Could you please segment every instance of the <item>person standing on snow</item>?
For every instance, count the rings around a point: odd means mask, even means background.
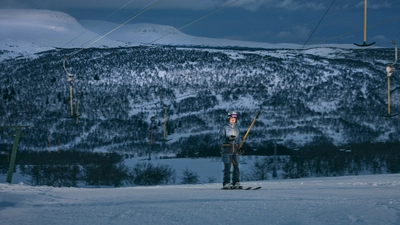
[[[240,177],[238,149],[238,144],[236,144],[236,141],[239,140],[239,128],[237,124],[237,112],[229,112],[227,118],[228,122],[221,127],[220,132],[221,150],[222,160],[224,164],[223,177],[223,188],[226,189],[234,188],[241,189],[242,187],[239,182],[240,181]],[[231,167],[233,164],[232,183],[231,182]]]

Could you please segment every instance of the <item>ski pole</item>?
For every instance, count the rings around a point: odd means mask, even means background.
[[[233,157],[234,153],[235,144],[235,140],[232,140],[231,144],[232,148],[232,154],[230,156],[231,161],[235,166],[236,164],[236,163]]]
[[[240,153],[239,149],[240,150],[242,146],[250,131],[254,125],[256,121],[257,120],[259,115],[261,111],[258,111],[256,116],[253,120],[251,124],[243,138],[240,144],[239,145],[238,150]]]

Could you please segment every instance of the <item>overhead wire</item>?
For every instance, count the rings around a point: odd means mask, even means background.
[[[330,40],[335,39],[352,34],[361,30],[363,30],[363,28],[358,28],[351,31],[346,32],[341,34],[326,38],[318,42],[312,43],[315,44],[320,44],[325,43]],[[369,25],[365,28],[370,28],[387,23],[391,22],[400,18],[399,16],[396,16],[389,19],[383,20],[378,23],[372,24],[373,25]],[[400,0],[394,0],[389,2],[393,7],[393,4],[398,4],[400,1]],[[347,9],[345,10],[343,10],[337,13],[331,14],[333,15],[349,10]],[[365,49],[370,47],[372,46],[366,46],[362,48]],[[334,23],[338,23],[344,20],[344,19],[341,20]],[[352,7],[349,9],[355,8],[358,6],[354,6],[356,7]],[[328,17],[331,16],[330,14]],[[327,26],[326,24],[325,26]]]
[[[330,10],[332,6],[335,2],[337,0],[333,0],[330,5],[327,9],[322,17],[320,18],[318,23],[314,29],[308,37],[306,41],[300,49],[301,50],[303,50],[319,26]],[[275,56],[267,56],[269,57],[262,58],[262,59],[251,62],[252,63],[257,63],[273,57]],[[291,50],[296,50],[294,49],[293,49]],[[314,19],[313,21],[315,21]]]
[[[324,43],[329,40],[334,39],[336,39],[340,37],[346,36],[350,34],[354,33],[358,31],[363,30],[363,28],[358,28],[356,29],[351,31],[335,36],[325,39],[319,42],[313,43],[315,44],[319,44]],[[397,16],[392,18],[370,25],[368,25],[367,28],[371,28],[376,26],[388,23],[398,19],[400,19],[400,16]]]
[[[231,2],[218,8],[211,12],[191,22],[190,22],[183,26],[173,31],[159,37],[154,40],[149,42],[142,46],[140,47],[145,47],[151,45],[160,40],[185,28],[194,24],[224,9],[230,6],[239,1],[240,0],[235,0]],[[187,95],[175,97],[175,99],[181,98],[186,96],[190,96],[193,94],[187,94]],[[155,103],[150,103],[147,105],[152,105]],[[195,92],[193,93],[198,93],[196,92]],[[141,106],[146,106],[144,105],[143,105]]]
[[[331,4],[328,8],[325,13],[319,21],[317,25],[309,36],[307,40],[303,46],[302,49],[304,49],[304,48],[310,39],[313,35],[315,31],[316,31],[318,27],[321,23],[329,11],[336,0],[333,0]]]
[[[339,38],[359,31],[363,29],[364,28],[357,28],[357,29],[347,32],[334,36],[325,39],[318,42],[313,43],[313,45],[321,44],[326,43],[330,40]],[[400,16],[397,16],[392,18],[367,26],[367,28],[375,27],[376,26],[391,22],[400,18]],[[308,39],[304,45],[302,46],[303,47],[298,49],[294,48],[292,49],[293,51],[298,50],[303,50],[307,47],[305,46],[310,46],[310,44],[307,44],[308,43],[310,38],[313,35],[310,35]],[[273,56],[266,56],[268,57],[263,57],[262,59],[251,62],[252,63],[256,63],[275,57]],[[400,2],[400,0],[396,0],[391,3],[396,3]],[[345,11],[349,10],[347,9],[336,13],[334,14],[338,14],[344,11]],[[370,47],[366,47],[363,49],[369,48],[372,46],[368,46]],[[320,26],[318,24],[318,26],[316,28]],[[356,7],[351,7],[354,8]],[[325,18],[327,17],[326,15]],[[390,43],[392,42],[387,42]]]
[[[75,55],[99,41],[105,37],[118,29],[131,21],[139,16],[152,8],[162,2],[162,0],[157,0],[145,7],[139,12],[134,15],[127,20],[111,30],[102,35],[98,38],[88,44],[72,54],[66,57],[66,59],[70,58]]]
[[[337,12],[334,12],[330,14],[325,16],[325,19],[329,18],[336,15],[344,13],[355,8],[356,8],[360,7],[356,5],[355,6],[346,8]],[[364,12],[360,12],[360,13],[353,14],[350,16],[346,18],[341,17],[340,20],[333,22],[333,25],[343,21],[348,21],[348,19],[355,16],[362,15],[364,14]],[[304,26],[311,23],[318,21],[318,19],[314,19],[316,20],[312,20],[299,25],[300,26]],[[400,0],[392,0],[392,2],[389,1],[390,4],[395,4],[400,2]],[[332,24],[332,23],[328,23],[328,24],[321,26],[319,26],[319,28],[327,26],[329,26],[329,24]]]
[[[236,0],[234,1],[229,3],[207,14],[202,17],[195,20],[179,28],[175,31],[170,32],[146,44],[149,45],[150,45],[154,43],[163,38],[164,38],[169,35],[176,33],[176,31],[179,31],[189,26],[206,18],[222,10],[223,9],[228,7],[239,1],[240,0]]]
[[[102,21],[107,19],[109,18],[127,6],[135,0],[130,0],[130,1],[126,3],[116,10],[114,11],[110,14],[103,18]],[[87,32],[89,30],[85,30],[85,31],[78,35],[74,38],[69,41],[62,46],[63,47],[67,46],[67,45],[81,36]],[[87,43],[83,44],[83,46],[87,45],[85,44]],[[96,27],[98,25],[97,23]],[[87,42],[88,43],[91,41]]]
[[[163,0],[159,0],[152,3],[147,6],[140,12],[136,14],[123,23],[101,36],[79,50],[70,55],[65,57],[64,60],[64,69],[69,76],[73,75],[69,73],[66,68],[65,65],[66,60],[77,54],[82,51],[86,48],[92,45],[103,38],[116,30],[126,24],[132,20],[145,12],[161,2]],[[239,1],[240,0],[235,0],[201,17],[179,28],[175,31],[170,32],[150,42],[145,45],[146,46],[150,45],[160,40],[165,37],[183,29],[210,16],[220,11],[225,8],[226,8]]]
[[[106,33],[102,35],[98,38],[88,44],[80,49],[80,50],[76,51],[73,53],[64,57],[63,64],[64,71],[67,73],[69,85],[70,106],[70,115],[72,116],[74,115],[73,110],[73,88],[72,84],[74,80],[74,75],[70,73],[69,72],[66,67],[66,62],[68,59],[82,51],[95,43],[108,35],[121,27],[137,17],[155,6],[159,4],[163,0],[156,0],[149,4],[145,7],[138,13],[137,13],[133,16],[118,26]],[[76,114],[77,118],[79,116],[77,110]]]
[[[312,32],[303,46],[299,49],[291,49],[294,50],[304,50],[316,29],[319,27],[323,19],[327,17],[341,13],[341,12],[349,10],[350,9],[343,10],[341,11],[328,16],[326,16],[333,4],[334,4],[335,0],[333,0],[331,4],[328,8],[323,16],[319,21],[313,32]],[[360,28],[352,31],[341,34],[328,39],[326,39],[314,44],[319,44],[326,43],[326,41],[333,39],[339,38],[339,37],[348,35],[356,32],[362,30],[362,28]],[[369,28],[381,25],[387,23],[391,22],[400,18],[400,16],[396,16],[396,17],[391,18],[368,26],[367,28]],[[262,59],[251,62],[252,64],[267,60],[268,59],[273,57],[275,56],[266,56],[268,57],[263,57]],[[376,46],[369,46],[362,49],[366,49],[371,48],[376,48]],[[400,1],[400,0],[396,0],[395,3]],[[388,42],[389,45],[392,42]],[[195,93],[191,93],[193,94],[197,93],[196,91]],[[177,98],[179,97],[181,96],[177,96]],[[398,39],[395,40],[399,40],[400,38]],[[353,7],[351,8],[356,8],[354,7]],[[317,21],[315,20],[314,20],[312,21]]]
[[[163,0],[158,0],[150,4],[145,7],[138,13],[133,16],[123,23],[119,25],[113,29],[87,44],[85,46],[69,55],[68,55],[64,58],[63,65],[64,69],[68,76],[68,79],[70,83],[70,101],[71,115],[73,115],[72,94],[72,83],[74,79],[74,76],[70,73],[68,71],[65,64],[68,59],[89,47],[103,38],[118,29],[132,20],[145,12],[161,2]],[[189,26],[206,18],[239,1],[240,0],[235,0],[207,14],[202,17],[195,20],[183,26],[172,32],[170,32],[146,44],[146,46],[150,45],[162,39],[171,34],[176,33],[176,31],[179,31]],[[120,10],[130,3],[132,1],[130,1],[119,9],[110,15],[117,13],[116,12]]]
[[[204,16],[177,29],[178,31],[183,29],[207,17],[233,4],[239,0],[236,0],[222,7],[221,7],[214,11]],[[319,21],[318,25],[317,25],[312,33],[309,37],[306,42],[303,46],[302,49],[304,49],[310,39],[312,35],[319,26],[324,18],[326,18],[327,13],[330,9],[335,1],[336,0],[334,0],[329,7],[323,16]],[[165,37],[176,32],[177,31],[173,31],[154,40],[146,44],[147,45],[148,45],[152,44]],[[360,30],[361,29],[357,29],[357,30],[337,36],[336,36],[332,38],[331,39],[346,35]],[[268,57],[261,59],[264,60],[275,56],[270,56]],[[330,39],[326,39],[318,43],[322,43]],[[376,25],[380,25],[378,24],[368,26],[371,27]],[[108,32],[108,33],[102,36],[103,37],[111,32]],[[113,31],[119,28],[120,26],[116,28]],[[397,19],[397,16],[396,18],[393,19]],[[344,10],[345,11],[349,9]],[[179,98],[179,96],[176,97]]]
[[[179,28],[175,31],[170,32],[146,44],[146,45],[150,45],[160,40],[165,37],[183,29],[207,17],[235,3],[240,0],[236,0],[226,5],[221,7],[214,11],[202,17],[183,26]],[[323,16],[319,21],[317,25],[314,29],[301,49],[304,49],[307,45],[312,36],[319,26],[324,18],[329,17],[327,14],[332,6],[334,4],[335,0],[333,0],[331,4]],[[361,29],[357,29],[349,33],[347,33],[328,39],[326,39],[318,43],[322,43],[328,40],[342,36],[358,31]],[[100,39],[122,26],[123,24],[113,30],[102,36]],[[264,60],[275,56],[270,56],[268,57],[261,59]],[[370,27],[374,26],[379,25],[379,24],[375,24],[368,27]],[[390,20],[398,19],[398,17],[394,18]],[[96,39],[95,42],[99,40],[99,39]],[[343,11],[350,10],[348,9],[347,9]],[[386,22],[382,22],[381,24],[385,23]],[[94,43],[92,41],[92,43],[90,45]],[[124,23],[125,24],[128,22]]]

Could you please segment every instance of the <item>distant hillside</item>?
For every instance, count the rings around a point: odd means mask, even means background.
[[[399,121],[397,117],[390,119],[385,118],[387,92],[385,66],[393,59],[393,49],[365,49],[357,50],[334,48],[316,48],[302,51],[281,49],[259,50],[246,50],[162,47],[125,47],[127,48],[86,49],[68,60],[66,65],[70,73],[75,74],[74,89],[74,106],[79,99],[79,124],[69,118],[69,86],[66,74],[62,66],[63,58],[75,50],[55,50],[39,53],[34,56],[8,59],[0,62],[0,125],[28,125],[32,127],[22,139],[20,149],[41,149],[56,148],[59,139],[61,149],[76,149],[92,151],[140,151],[144,153],[149,150],[150,118],[155,115],[156,124],[154,151],[168,150],[177,152],[186,151],[201,155],[208,151],[218,152],[217,131],[230,109],[238,111],[242,134],[247,129],[258,110],[262,112],[247,140],[248,148],[262,149],[271,138],[284,139],[283,145],[290,147],[302,146],[307,143],[329,143],[340,144],[399,140]],[[400,112],[398,82],[394,75],[392,82],[392,113]],[[164,109],[160,101],[167,105],[167,142],[163,142]],[[0,135],[1,143],[12,143],[10,136]],[[3,130],[3,134],[13,133]]]
[[[239,48],[286,49],[300,49],[301,45],[286,43],[276,44],[219,39],[191,36],[184,33],[184,29],[179,31],[176,27],[154,24],[138,24],[133,20],[129,23],[124,25],[101,21],[85,20],[79,21],[67,14],[61,12],[45,10],[25,9],[0,9],[0,29],[7,32],[0,32],[0,51],[4,51],[0,58],[7,58],[41,52],[58,48],[84,48],[95,47],[99,48],[130,47],[149,44],[175,46],[195,46],[209,48],[234,48],[241,47]],[[326,46],[346,48],[355,48],[355,45],[343,45],[327,44]]]
[[[99,36],[81,26],[79,22],[74,18],[64,13],[46,10],[39,10],[27,9],[23,10],[19,9],[0,9],[0,29],[5,32],[0,32],[0,49],[24,54],[35,53],[52,49],[56,47],[74,48],[87,46],[88,42]],[[124,43],[111,40],[107,38],[103,38],[91,46],[93,47],[106,46],[113,47],[124,46]]]

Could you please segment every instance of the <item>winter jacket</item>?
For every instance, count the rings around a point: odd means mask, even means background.
[[[240,139],[239,127],[237,123],[233,124],[229,123],[224,124],[220,129],[220,137],[221,149],[221,153],[229,153],[231,154],[238,153],[237,148],[241,140]],[[232,145],[231,135],[232,135],[236,136],[234,149],[232,149],[231,143]]]

